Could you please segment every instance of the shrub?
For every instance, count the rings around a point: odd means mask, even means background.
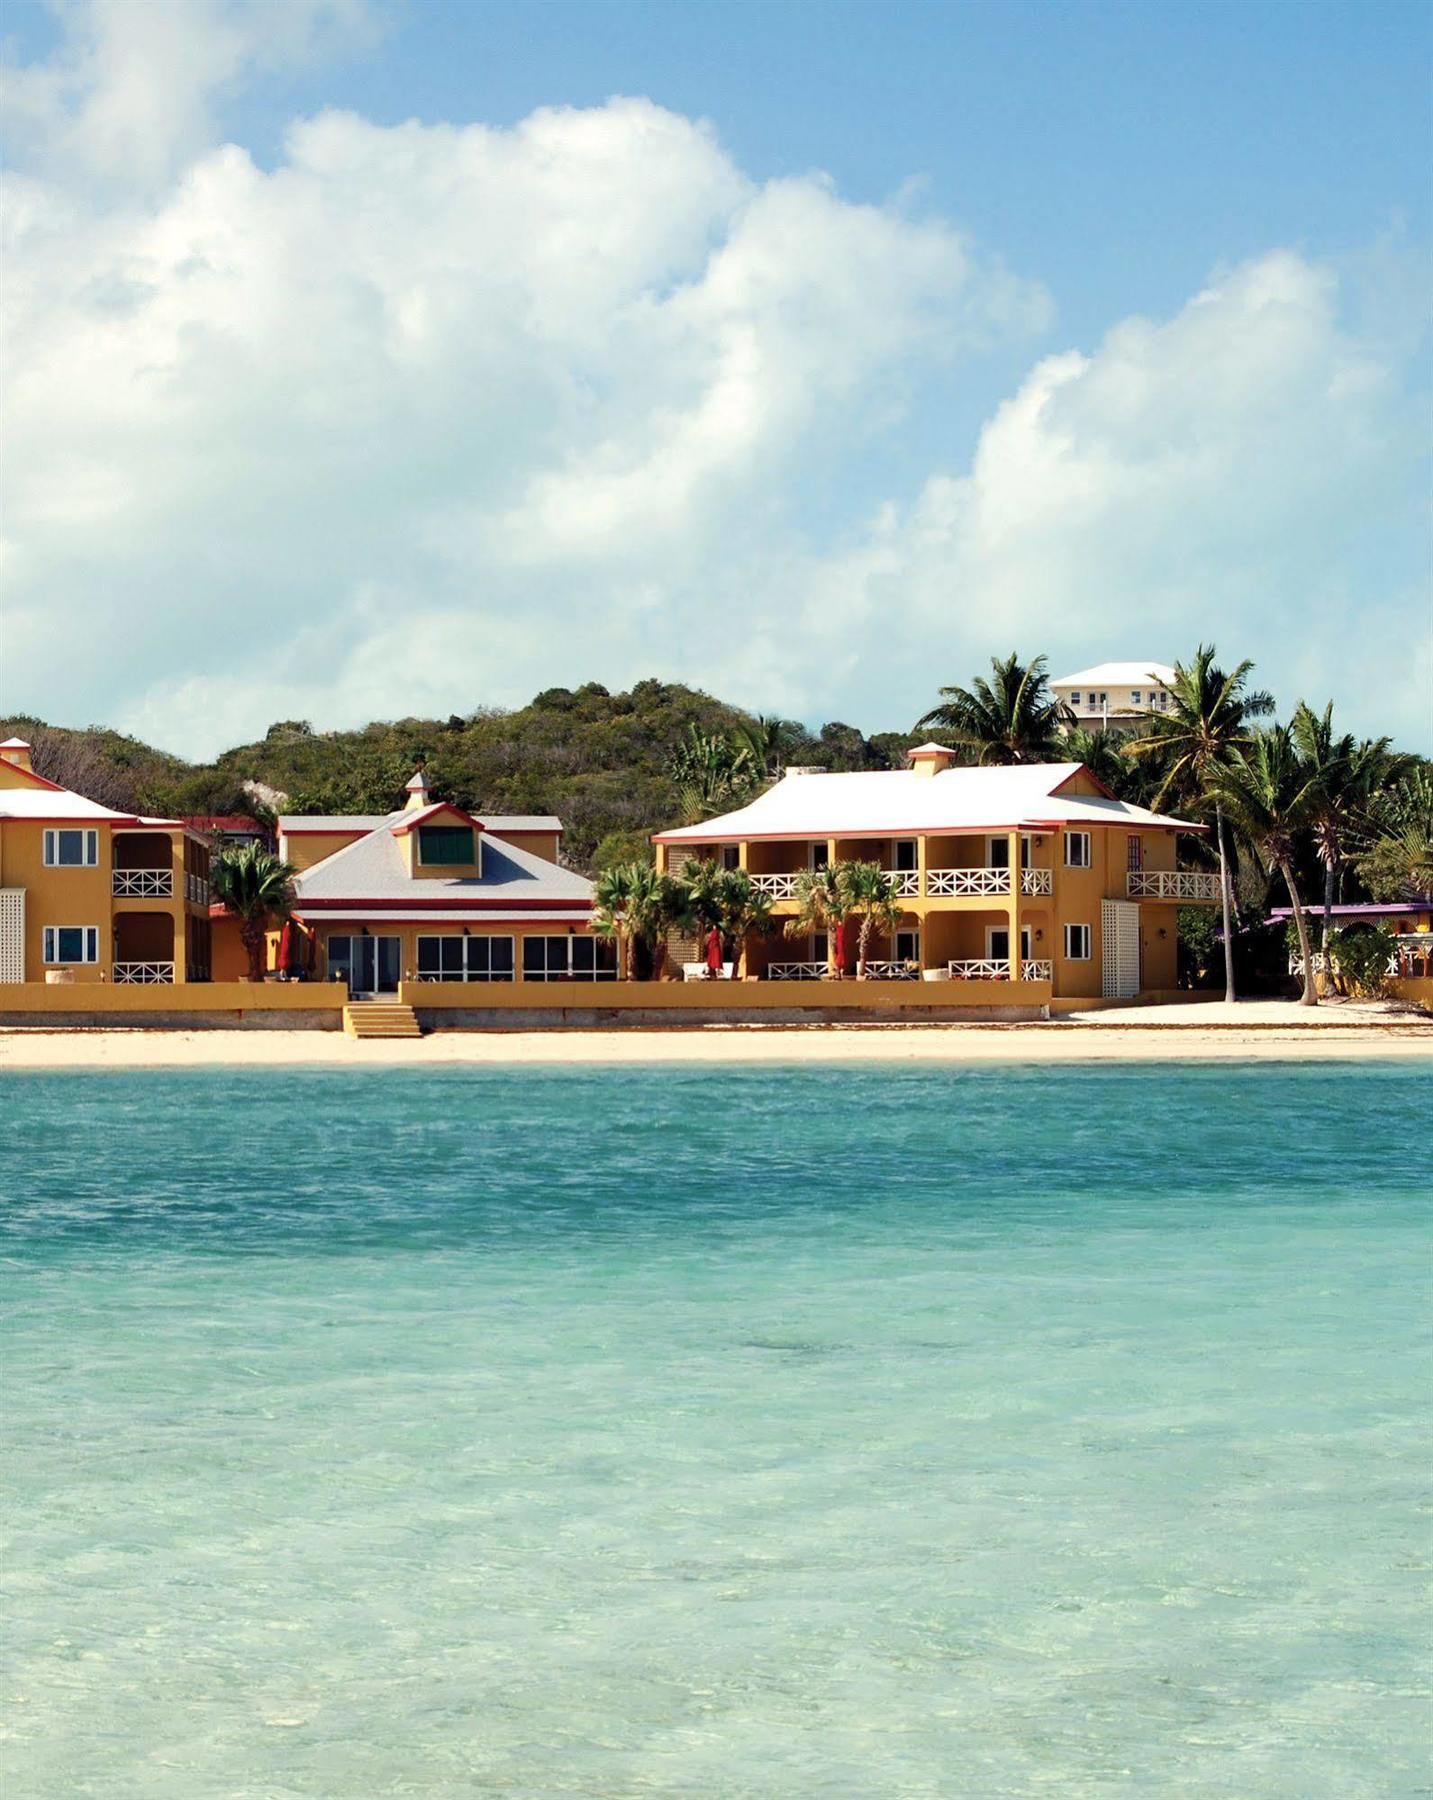
[[[1354,995],[1377,995],[1384,991],[1389,963],[1396,950],[1396,940],[1391,932],[1381,925],[1359,924],[1335,932],[1329,940],[1329,960],[1331,972],[1339,991]]]

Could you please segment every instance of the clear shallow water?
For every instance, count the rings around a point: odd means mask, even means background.
[[[1428,1793],[1427,1232],[1426,1067],[1203,1066],[1185,1069],[292,1072],[13,1076],[0,1080],[0,1196],[4,1196],[7,1800],[61,1797],[705,1796],[1384,1796]]]

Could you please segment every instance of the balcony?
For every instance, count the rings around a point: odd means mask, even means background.
[[[117,868],[112,871],[112,894],[116,897],[153,899],[157,898],[168,899],[173,894],[173,871],[169,868],[135,869]]]
[[[775,900],[792,900],[799,897],[799,886],[805,871],[769,874],[754,874],[750,877],[753,888],[768,895]],[[912,870],[901,871],[885,870],[886,874],[890,877],[896,896],[900,898],[916,898],[920,892],[920,880],[918,871]]]
[[[118,985],[146,985],[173,984],[175,977],[175,966],[173,962],[151,961],[114,962],[112,966],[113,982]]]
[[[1051,896],[1053,889],[1052,871],[1048,869],[1024,868],[1021,874],[1021,893],[1027,896]]]
[[[1186,902],[1214,902],[1219,900],[1219,877],[1213,872],[1187,871],[1130,871],[1127,878],[1127,892],[1130,898],[1142,898]]]
[[[965,897],[1008,896],[1011,892],[1011,878],[1009,869],[976,867],[929,870],[927,874],[927,892],[930,897]]]
[[[771,962],[766,969],[766,977],[771,980],[817,980],[824,979],[829,971],[826,962],[806,961]]]
[[[949,962],[945,967],[949,980],[1009,981],[1010,977],[1009,962],[1003,959],[963,959]],[[1048,981],[1052,979],[1052,963],[1048,960],[1026,960],[1021,962],[1020,981]]]
[[[187,901],[199,906],[208,906],[210,902],[210,883],[205,877],[186,871],[185,878],[185,896]]]

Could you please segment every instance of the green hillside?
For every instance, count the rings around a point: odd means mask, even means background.
[[[285,811],[383,811],[402,803],[404,783],[421,762],[436,792],[474,810],[494,812],[555,811],[567,825],[566,852],[575,865],[589,869],[603,840],[625,839],[629,854],[649,832],[675,821],[680,802],[667,765],[689,727],[729,735],[753,720],[745,711],[683,685],[647,680],[620,694],[593,683],[574,690],[550,688],[514,712],[483,708],[465,716],[376,722],[353,731],[317,732],[305,721],[275,722],[261,740],[225,751],[212,763],[192,764],[100,727],[66,729],[21,716],[0,720],[0,735],[21,734],[34,744],[38,771],[106,803],[170,815],[248,810],[253,804],[243,784],[255,781],[286,796]],[[814,734],[794,725],[785,733],[784,760],[836,769],[895,767],[914,737],[890,733],[868,738],[852,726],[833,721]],[[601,858],[609,861],[619,845],[612,841]]]

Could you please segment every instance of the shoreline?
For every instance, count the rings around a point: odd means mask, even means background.
[[[358,1041],[333,1031],[79,1027],[19,1027],[0,1031],[0,1072],[203,1067],[292,1068],[631,1066],[1044,1063],[1208,1060],[1383,1060],[1433,1057],[1433,1019],[1418,1012],[1330,1011],[1300,1020],[1256,1014],[1248,1002],[1228,1018],[1130,1017],[1133,1009],[1050,1022],[921,1024],[685,1025],[666,1028],[506,1030],[434,1032],[417,1041]]]

